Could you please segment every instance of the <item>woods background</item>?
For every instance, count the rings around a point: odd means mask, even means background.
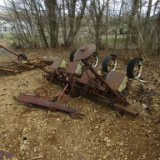
[[[2,5],[0,7],[0,19],[6,21],[2,23],[9,23],[11,27],[12,40],[12,44],[14,47],[35,48],[46,47],[44,48],[63,47],[75,47],[85,43],[92,42],[96,43],[97,50],[104,49],[135,49],[140,51],[141,56],[154,55],[160,57],[160,0],[147,0],[149,1],[141,0],[15,0],[4,0]]]

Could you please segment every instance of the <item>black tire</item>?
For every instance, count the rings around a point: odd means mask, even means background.
[[[131,60],[130,60],[127,66],[127,74],[128,78],[136,79],[140,78],[142,70],[142,62],[143,60],[139,58],[135,58]]]
[[[114,55],[109,55],[105,57],[102,63],[102,69],[104,72],[108,72],[113,71],[116,69],[117,65],[116,56]],[[109,68],[109,63],[111,63],[112,62],[111,68],[110,66]]]
[[[75,50],[71,52],[70,57],[70,62],[73,62],[74,60],[74,55],[77,50]]]
[[[24,60],[27,61],[28,59],[26,54],[24,53],[20,53],[18,56],[18,61]]]

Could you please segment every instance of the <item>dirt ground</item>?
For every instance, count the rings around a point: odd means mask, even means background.
[[[44,72],[38,69],[14,75],[0,77],[0,150],[7,151],[14,154],[17,160],[31,160],[35,159],[42,160],[160,160],[160,73],[157,60],[154,58],[150,59],[148,58],[145,62],[144,60],[142,78],[148,82],[144,83],[139,81],[133,80],[132,84],[132,88],[126,100],[131,104],[128,107],[135,109],[140,114],[135,118],[125,115],[120,115],[119,112],[113,110],[105,106],[85,98],[86,97],[79,97],[74,99],[69,98],[68,102],[72,107],[80,110],[85,116],[81,119],[73,119],[67,114],[59,112],[53,112],[18,102],[13,98],[21,93],[33,93],[39,86],[45,86],[52,97],[53,97],[59,94],[62,88],[59,86],[45,80],[42,75]],[[59,50],[26,50],[25,52],[29,57],[33,57],[37,56],[41,57],[45,54],[50,58],[57,56],[62,57],[67,60],[69,56],[69,51]],[[118,65],[118,69],[125,71],[127,62],[131,58],[132,58],[136,55],[127,53],[120,51],[114,53],[117,54]],[[101,65],[102,59],[111,52],[102,51],[99,53]],[[148,106],[149,110],[144,109],[144,104]]]

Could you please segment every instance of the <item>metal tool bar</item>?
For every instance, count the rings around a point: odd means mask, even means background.
[[[45,99],[37,97],[30,95],[26,95],[21,93],[16,99],[16,100],[26,103],[34,104],[45,107],[51,110],[56,110],[54,109],[69,113],[73,118],[79,118],[77,117],[84,115],[82,114],[77,110],[70,107],[66,107],[59,104],[55,102],[51,102]]]

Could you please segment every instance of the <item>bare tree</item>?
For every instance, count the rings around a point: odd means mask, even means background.
[[[49,33],[51,43],[50,46],[53,47],[57,47],[58,45],[58,15],[57,17],[58,13],[58,7],[57,0],[45,0],[45,4],[47,9],[48,16],[46,18],[48,19]]]
[[[101,36],[100,38],[101,34],[102,26],[102,22],[104,10],[106,6],[104,0],[102,2],[99,0],[95,1],[97,0],[93,0],[91,1],[90,10],[90,16],[93,23],[94,28],[95,32],[95,39],[97,50],[101,49],[100,48],[101,42]]]
[[[116,25],[115,35],[114,48],[115,50],[117,41],[118,29],[120,28],[121,18],[122,11],[124,3],[124,0],[122,0],[120,9],[117,21],[117,27]]]
[[[40,34],[44,43],[45,47],[47,47],[48,49],[49,46],[45,32],[45,25],[43,20],[44,18],[41,10],[40,9],[40,3],[35,2],[37,1],[31,0],[31,5],[33,5],[33,8],[35,12],[31,12],[34,14],[36,22],[37,27]]]
[[[83,1],[85,0],[77,1],[79,0],[62,0],[61,20],[61,22],[63,29],[64,45],[68,47],[72,44],[81,25],[81,22],[83,17],[87,2],[87,0]],[[67,16],[68,13],[68,18]]]
[[[127,49],[133,44],[137,48],[141,50],[143,54],[147,51],[152,50],[152,54],[155,48],[159,53],[160,39],[159,16],[160,0],[156,0],[156,1],[153,5],[151,0],[147,1],[143,0],[92,0],[89,1],[85,0],[43,0],[39,1],[31,0],[3,0],[7,3],[3,10],[7,11],[10,16],[13,20],[9,22],[13,27],[14,31],[13,32],[16,38],[16,42],[20,45],[24,47],[31,47],[35,46],[42,47],[55,47],[59,46],[59,43],[64,43],[65,46],[68,47],[74,44],[81,43],[95,42],[98,50],[102,48],[107,48],[111,44],[114,49],[117,48],[119,43]],[[119,32],[123,33],[123,39],[118,39],[119,35],[118,34]],[[126,34],[125,46],[123,42]],[[147,8],[144,11],[144,6]],[[154,16],[153,13],[153,8],[154,10]]]
[[[106,32],[106,45],[105,43],[106,46],[106,50],[108,47],[108,36],[109,22],[109,1],[111,0],[107,0],[106,5],[106,24],[105,28]]]
[[[145,19],[144,28],[143,34],[144,44],[144,48],[146,52],[150,47],[148,45],[150,41],[151,35],[151,29],[150,20],[150,16],[152,4],[152,0],[149,0],[148,7]]]
[[[133,1],[132,2],[132,9],[131,14],[129,18],[128,26],[128,30],[126,38],[126,41],[125,48],[128,49],[129,44],[131,41],[131,35],[135,34],[134,35],[137,33],[132,33],[135,31],[135,27],[134,22],[136,15],[138,12],[139,4],[139,0],[135,0]]]

